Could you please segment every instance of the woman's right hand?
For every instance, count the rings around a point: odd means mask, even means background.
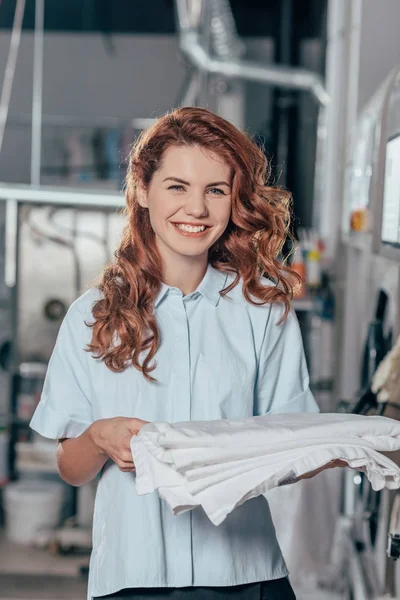
[[[94,422],[90,427],[92,440],[100,452],[110,457],[122,472],[131,472],[135,470],[130,444],[131,437],[137,434],[141,428],[147,421],[135,418],[119,417],[103,419]]]

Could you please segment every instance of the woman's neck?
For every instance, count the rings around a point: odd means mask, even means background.
[[[179,288],[185,296],[196,290],[196,289],[204,277],[208,267],[208,263],[203,261],[199,262],[193,261],[191,262],[188,261],[178,265],[173,263],[168,265],[164,264],[163,273],[163,282],[169,286]]]

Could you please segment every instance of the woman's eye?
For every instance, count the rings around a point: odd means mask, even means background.
[[[210,188],[206,191],[208,192],[212,192],[213,195],[225,195],[225,192],[222,190],[218,188]],[[168,190],[179,191],[185,190],[185,189],[182,185],[176,184],[168,187]]]
[[[221,189],[217,188],[211,188],[207,191],[212,191],[214,194],[216,191],[216,195],[225,195],[225,194]]]

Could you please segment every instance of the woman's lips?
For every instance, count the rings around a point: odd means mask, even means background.
[[[179,223],[172,223],[172,224],[177,232],[185,237],[201,237],[205,236],[210,228],[209,226],[205,226],[205,230],[197,232],[187,231],[183,230],[178,227]]]

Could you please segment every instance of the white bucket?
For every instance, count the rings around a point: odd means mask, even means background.
[[[42,529],[47,529],[57,527],[60,521],[60,515],[63,502],[63,485],[55,482],[28,480],[10,483],[6,487],[4,493],[4,503],[6,522],[6,534],[8,539],[14,542],[28,545],[34,542],[36,532]]]

